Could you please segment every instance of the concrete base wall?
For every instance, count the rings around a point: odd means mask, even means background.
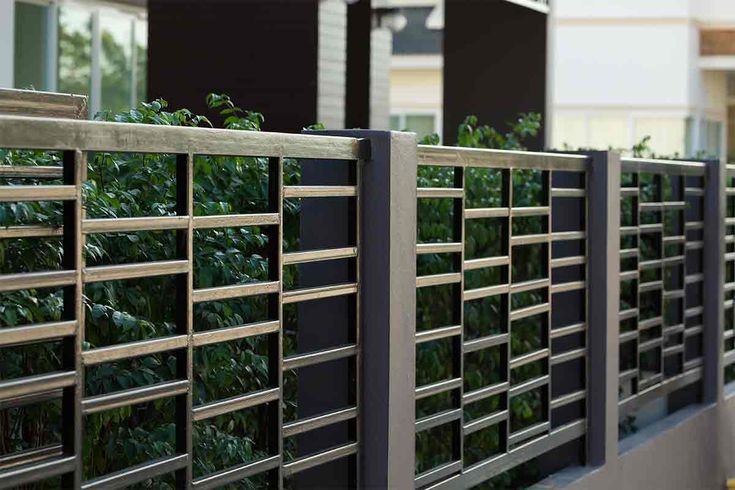
[[[618,457],[599,468],[578,468],[566,470],[549,478],[537,485],[538,489],[593,490],[632,490],[636,489],[657,490],[725,489],[727,478],[735,478],[735,393],[731,393],[717,405],[699,406],[684,409],[624,440],[620,445],[622,453]]]

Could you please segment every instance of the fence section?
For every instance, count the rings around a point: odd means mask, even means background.
[[[735,342],[735,310],[733,306],[735,298],[735,165],[727,165],[725,180],[725,255],[724,259],[725,263],[724,277],[725,283],[724,287],[725,295],[723,307],[724,311],[724,358],[723,367],[725,371],[724,379],[727,384],[735,379]]]
[[[59,219],[1,228],[2,241],[54,237],[61,240],[61,262],[56,270],[31,271],[24,262],[7,262],[19,269],[0,276],[0,290],[12,304],[22,301],[11,294],[35,297],[39,290],[56,289],[63,306],[59,320],[0,327],[0,346],[4,351],[61,341],[59,368],[45,372],[30,359],[30,372],[0,374],[0,407],[7,413],[51,400],[60,403],[59,441],[0,455],[0,487],[22,485],[60,477],[62,487],[117,488],[161,477],[179,487],[213,488],[257,476],[275,487],[316,467],[348,458],[348,484],[357,486],[359,349],[357,296],[359,287],[358,250],[359,143],[358,139],[10,117],[0,117],[0,148],[35,151],[8,155],[0,171],[0,201],[20,217],[18,203],[61,203]],[[144,406],[149,414],[162,413],[169,402],[173,413],[164,441],[140,441],[151,455],[164,450],[167,439],[175,449],[168,454],[102,475],[95,465],[95,441],[81,435],[100,413],[117,413],[120,418],[113,430],[126,430],[125,416]],[[90,320],[98,330],[106,314],[104,305],[95,304],[96,285],[106,288],[101,294],[125,293],[122,282],[144,287],[166,277],[173,279],[147,297],[148,311],[172,311],[170,321],[162,323],[164,333],[100,346],[90,342]],[[285,250],[284,228],[306,201],[317,200],[344,205],[351,235],[341,247],[300,248],[298,235]],[[344,342],[305,351],[295,331],[316,314],[301,307],[346,297]],[[197,180],[196,172],[218,173],[228,167],[235,177],[257,174],[253,181],[232,180],[245,195],[261,189],[250,201],[264,200],[260,212],[237,211]],[[194,459],[207,460],[201,449],[217,451],[218,438],[235,439],[216,432],[243,421],[258,434],[240,434],[255,458],[222,468],[234,456],[218,452],[215,471],[193,470]],[[345,370],[342,404],[323,412],[310,391],[320,385],[301,382],[300,372],[320,366],[329,370]],[[228,249],[235,234],[262,247],[234,268],[253,267],[230,283],[213,281],[207,264],[222,264],[245,251]],[[350,167],[348,181],[337,185],[298,185],[299,161],[317,165],[332,165],[340,160]],[[231,351],[247,356],[225,361],[237,363],[236,381],[206,370],[215,361],[210,346],[248,341],[248,349]],[[121,240],[139,251],[138,261],[97,265],[100,239]],[[126,177],[127,188],[113,189],[101,173],[87,180],[97,164],[125,172],[120,155],[140,155],[135,173]],[[139,369],[143,380],[128,387],[115,386],[116,379],[92,385],[100,369]],[[346,273],[312,279],[304,264],[344,263]],[[343,431],[337,446],[305,451],[325,428]],[[151,383],[143,359],[158,359],[170,367],[169,379]],[[115,332],[151,326],[116,311],[108,326]],[[139,234],[171,234],[168,251],[147,250]],[[162,191],[170,203],[143,202],[157,198],[140,192],[156,184],[170,189]],[[124,203],[119,216],[100,214],[101,199]],[[165,210],[154,215],[126,216],[124,206],[137,203],[146,209]],[[150,155],[159,155],[170,175],[158,182]],[[226,321],[204,329],[206,317],[225,311]],[[35,166],[38,154],[60,166]],[[215,248],[212,256],[204,257],[198,249],[206,243]],[[256,321],[249,321],[244,313],[256,309],[264,314]],[[208,391],[210,382],[229,389]],[[241,392],[229,388],[246,385],[253,389]],[[246,410],[256,410],[255,419],[243,415]],[[255,382],[237,384],[250,374]],[[207,431],[214,431],[218,436],[208,442]]]
[[[626,416],[649,401],[701,381],[703,369],[703,348],[704,226],[705,164],[700,162],[656,161],[637,159],[622,159],[621,194],[621,261],[620,336],[620,377],[619,404],[621,416]]]
[[[440,482],[467,488],[573,440],[585,437],[587,316],[586,175],[590,161],[585,156],[434,147],[419,147],[418,200],[416,378],[417,488]]]

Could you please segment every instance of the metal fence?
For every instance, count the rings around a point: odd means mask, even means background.
[[[470,487],[565,443],[584,436],[585,428],[587,310],[586,305],[586,175],[589,159],[582,155],[545,154],[435,147],[419,147],[419,184],[443,184],[449,187],[418,187],[418,254],[420,262],[445,260],[451,271],[417,276],[417,389],[417,437],[436,438],[435,429],[451,423],[453,433],[450,460],[424,470],[421,460],[415,486],[422,487],[442,480]],[[421,351],[448,340],[451,344],[449,377],[418,385],[426,376],[420,370],[430,368],[421,360]],[[427,232],[451,216],[449,241],[437,241]],[[451,324],[432,324],[440,315],[422,314],[437,305],[450,316]],[[447,393],[451,395],[451,406],[444,408],[438,398]],[[448,301],[441,301],[441,288],[447,289]],[[521,415],[528,406],[534,412],[531,417]],[[416,458],[435,456],[430,449]],[[452,200],[441,209],[441,200]],[[488,438],[498,441],[494,444],[485,444]],[[491,232],[490,240],[481,239]]]
[[[0,228],[0,240],[59,239],[62,252],[58,269],[37,271],[26,268],[0,275],[0,295],[43,289],[61,290],[62,318],[46,323],[1,325],[0,355],[30,345],[60,343],[59,368],[40,372],[31,358],[26,374],[0,373],[0,409],[6,413],[52,400],[60,404],[60,440],[0,454],[0,488],[34,484],[54,477],[59,487],[119,488],[165,477],[170,487],[214,488],[260,477],[250,485],[276,487],[471,488],[534,459],[572,453],[571,464],[617,467],[619,417],[685,388],[697,387],[696,402],[721,401],[724,382],[732,381],[735,265],[735,169],[715,163],[623,159],[611,152],[564,154],[417,146],[411,135],[367,130],[315,135],[294,135],[1,116],[0,149],[32,150],[58,156],[59,165],[0,165],[0,204],[62,202],[58,219],[42,213],[39,221]],[[173,402],[173,453],[102,474],[85,471],[94,452],[84,434],[87,421],[98,414],[145,403],[157,409],[163,399]],[[170,162],[170,175],[156,184],[172,186],[167,214],[125,217],[90,215],[89,175],[101,161],[114,166],[116,154],[159,155]],[[130,342],[90,345],[91,286],[134,279],[149,284],[163,276],[174,279],[150,301],[157,308],[174,310],[171,331]],[[197,270],[198,233],[228,228],[261,230],[264,252],[255,262],[263,267],[261,279],[203,287]],[[266,379],[256,388],[201,402],[195,391],[208,366],[196,360],[208,347],[262,337]],[[221,170],[242,164],[264,169],[256,181],[266,198],[262,212],[197,212],[197,161],[210,156],[223,157]],[[193,435],[201,424],[227,422],[249,408],[258,412],[248,423],[263,450],[252,460],[205,472],[194,469],[200,451]],[[91,392],[85,382],[92,369],[163,353],[171,358],[171,379]],[[96,236],[161,232],[174,235],[165,259],[139,251],[155,260],[102,264],[93,261]],[[260,297],[266,313],[259,321],[234,321],[212,329],[201,329],[195,313],[200,305]],[[146,174],[131,187],[104,192],[108,200],[159,178]],[[224,181],[227,191],[253,191],[239,180]],[[254,370],[256,360],[231,362]],[[246,164],[227,160],[248,157]]]
[[[176,487],[213,488],[266,472],[271,485],[282,486],[282,480],[319,465],[350,456],[354,468],[359,444],[357,392],[359,336],[357,307],[348,309],[353,330],[346,345],[283,356],[283,306],[342,296],[356,297],[359,285],[358,258],[359,239],[354,235],[352,247],[283,253],[284,201],[339,197],[350,198],[351,221],[357,224],[360,150],[358,139],[214,130],[12,117],[0,117],[0,147],[62,152],[62,167],[1,166],[0,176],[15,183],[0,187],[0,202],[63,201],[63,226],[18,226],[0,229],[2,239],[56,236],[63,240],[63,262],[60,270],[1,275],[0,292],[47,288],[63,288],[64,313],[61,321],[0,329],[0,347],[6,348],[61,339],[63,343],[62,371],[0,381],[0,403],[5,410],[57,397],[61,399],[61,444],[1,456],[0,488],[22,485],[62,475],[62,487],[119,488],[175,472]],[[175,155],[175,215],[88,219],[85,214],[84,180],[90,152],[164,154]],[[96,413],[171,397],[175,404],[175,454],[91,479],[84,480],[82,436],[85,417]],[[85,343],[85,287],[92,283],[168,276],[175,276],[174,289],[155,301],[175,301],[175,335],[90,349]],[[254,156],[267,159],[267,213],[194,216],[194,161],[200,155]],[[263,227],[268,238],[267,280],[195,289],[194,235],[200,229]],[[263,389],[197,405],[193,405],[194,372],[207,366],[194,366],[195,351],[216,343],[233,341],[255,336],[267,336],[268,381]],[[264,437],[267,454],[260,459],[194,479],[191,461],[197,456],[192,445],[192,425],[220,416],[259,405],[266,407]],[[283,374],[339,359],[350,359],[350,403],[332,412],[283,421]],[[86,267],[85,241],[93,234],[176,230],[174,260]],[[92,396],[85,392],[84,374],[90,367],[169,351],[175,358],[176,379]],[[266,296],[268,317],[262,322],[197,332],[192,314],[196,304],[256,296]],[[286,159],[349,160],[352,180],[351,185],[283,185],[283,166]],[[353,282],[286,289],[283,278],[284,267],[340,259],[351,260]],[[349,424],[349,442],[312,454],[283,458],[283,441],[341,422]],[[62,179],[56,184],[18,185],[18,179]]]
[[[623,416],[651,400],[700,381],[702,377],[703,353],[704,215],[705,163],[633,159],[622,159],[621,206],[621,239],[620,370],[620,411]]]

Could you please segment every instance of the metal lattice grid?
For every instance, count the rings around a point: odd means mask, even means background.
[[[735,380],[735,373],[732,368],[735,363],[735,310],[733,306],[735,298],[735,166],[729,164],[726,169],[725,192],[726,199],[725,212],[725,238],[724,277],[725,282],[724,289],[725,295],[723,309],[724,307],[724,358],[723,367],[725,371],[725,383]]]
[[[703,256],[705,168],[703,163],[650,161],[639,159],[624,159],[622,163],[620,272],[621,286],[620,319],[620,378],[619,403],[621,416],[634,413],[637,408],[652,400],[699,381],[702,377],[703,351],[703,294],[704,272]]]
[[[419,242],[416,249],[420,266],[424,258],[452,264],[439,273],[417,273],[417,416],[417,465],[416,488],[451,480],[466,489],[572,440],[585,437],[586,364],[586,173],[588,162],[585,156],[530,154],[498,151],[419,147],[419,183],[423,170],[432,184],[447,187],[419,187]],[[419,351],[441,343],[450,343],[451,369],[443,378],[426,383]],[[436,430],[451,432],[450,447],[443,461],[436,459],[431,467],[423,468],[420,438]],[[439,213],[425,213],[452,230],[445,240],[424,241],[421,229],[438,223],[422,223],[422,205],[433,201],[439,208]],[[426,324],[421,302],[436,304],[449,312],[436,324]],[[472,248],[474,236],[490,233],[489,246],[482,254]],[[450,288],[444,296],[423,293],[433,288]],[[532,405],[533,420],[524,420],[519,414]],[[527,266],[533,257],[539,267],[534,275]],[[478,322],[493,327],[477,329]]]
[[[309,469],[349,457],[351,485],[357,485],[359,350],[357,294],[359,289],[358,242],[360,144],[358,139],[103,123],[0,117],[0,148],[37,149],[62,152],[63,167],[0,166],[1,178],[63,181],[60,185],[5,185],[0,188],[0,203],[63,201],[63,227],[48,224],[2,228],[0,238],[61,237],[64,252],[61,270],[0,275],[0,292],[62,287],[64,310],[62,321],[0,329],[0,348],[10,348],[62,339],[62,371],[0,381],[0,406],[4,409],[27,406],[47,400],[61,399],[61,443],[0,457],[0,487],[6,488],[60,477],[64,488],[119,488],[173,473],[177,487],[213,488],[264,473],[270,486],[282,488],[284,481]],[[99,150],[123,153],[150,153],[175,155],[175,216],[92,219],[86,218],[83,194],[88,154]],[[175,335],[90,349],[85,346],[85,286],[96,282],[154,278],[172,276],[175,286],[163,300],[175,302]],[[174,403],[175,454],[84,481],[84,419],[95,413],[168,399]],[[255,155],[268,161],[268,209],[265,213],[193,216],[194,159],[198,155]],[[268,237],[267,281],[194,289],[194,235],[197,230],[262,226]],[[268,382],[263,389],[194,406],[194,351],[215,344],[254,337],[267,336]],[[192,472],[192,425],[252,407],[264,410],[266,455],[260,459],[195,478]],[[331,197],[347,197],[353,245],[348,247],[283,253],[284,201],[289,199],[316,200]],[[347,345],[283,356],[283,307],[342,296],[351,298],[348,322],[351,329]],[[283,374],[340,359],[348,361],[349,404],[334,411],[283,422]],[[171,260],[86,267],[84,242],[93,234],[155,231],[169,230],[175,233],[175,258]],[[159,353],[172,353],[176,361],[175,380],[96,395],[85,393],[84,372],[91,367]],[[199,332],[194,329],[193,312],[195,305],[205,302],[265,296],[269,319],[260,322]],[[349,160],[351,166],[350,185],[283,185],[284,159]],[[349,259],[352,282],[284,289],[284,267]],[[347,424],[348,441],[339,446],[284,458],[283,439],[303,436],[335,424]]]

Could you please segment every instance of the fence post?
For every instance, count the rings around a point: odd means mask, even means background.
[[[617,454],[618,422],[619,354],[620,238],[620,196],[621,162],[620,156],[617,152],[595,151],[586,153],[591,159],[591,166],[588,176],[588,255],[589,259],[588,278],[588,305],[589,309],[588,342],[589,361],[588,368],[588,465],[601,466],[615,458]]]
[[[361,264],[360,281],[361,347],[362,373],[359,416],[361,437],[360,476],[362,488],[413,488],[415,452],[415,373],[416,229],[417,146],[414,134],[371,130],[338,130],[334,131],[314,131],[318,134],[363,138],[369,141],[370,152],[361,169],[360,210],[360,250]]]
[[[708,161],[705,174],[704,223],[704,249],[703,326],[703,355],[704,359],[703,378],[703,403],[717,403],[722,399],[724,379],[723,364],[724,290],[725,276],[724,271],[726,198],[725,194],[727,166],[719,161]]]

